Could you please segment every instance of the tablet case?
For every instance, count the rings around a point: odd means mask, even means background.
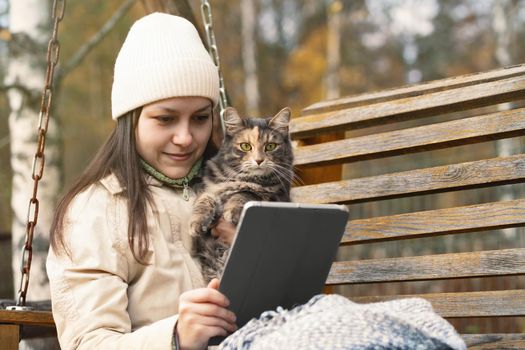
[[[348,219],[348,212],[346,206],[327,204],[323,205],[273,202],[248,202],[244,207],[234,242],[225,266],[219,290],[230,299],[230,308],[236,315],[239,329],[251,319],[259,317],[261,313],[267,310],[273,310],[278,306],[288,309],[306,302],[315,295],[321,293],[333,262]],[[223,337],[211,338],[209,345],[219,344]]]

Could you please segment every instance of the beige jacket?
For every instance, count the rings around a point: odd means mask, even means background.
[[[58,255],[51,248],[47,261],[47,272],[50,280],[53,314],[62,349],[155,349],[170,350],[178,309],[178,300],[181,293],[204,285],[198,266],[190,255],[192,241],[188,233],[189,218],[195,195],[190,190],[190,201],[183,201],[180,190],[163,186],[153,178],[149,180],[155,205],[154,209],[149,208],[148,219],[155,218],[148,223],[151,240],[147,257],[148,266],[135,262],[127,240],[127,208],[121,194],[122,189],[115,176],[109,176],[78,195],[71,204],[65,228],[65,239],[70,251],[70,256],[63,254]]]

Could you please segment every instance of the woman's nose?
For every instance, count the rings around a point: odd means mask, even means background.
[[[191,145],[192,141],[192,135],[190,129],[188,125],[181,125],[176,128],[172,140],[173,143],[182,147],[186,147]]]

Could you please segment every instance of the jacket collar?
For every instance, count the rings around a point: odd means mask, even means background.
[[[124,191],[125,187],[121,184],[116,176],[112,173],[101,179],[100,182],[112,195],[118,194]],[[146,175],[146,184],[157,187],[162,187],[163,183],[153,177],[149,175]]]

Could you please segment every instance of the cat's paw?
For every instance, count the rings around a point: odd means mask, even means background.
[[[190,235],[194,237],[203,236],[204,236],[208,233],[209,229],[209,225],[206,224],[201,221],[194,221],[190,223]]]

